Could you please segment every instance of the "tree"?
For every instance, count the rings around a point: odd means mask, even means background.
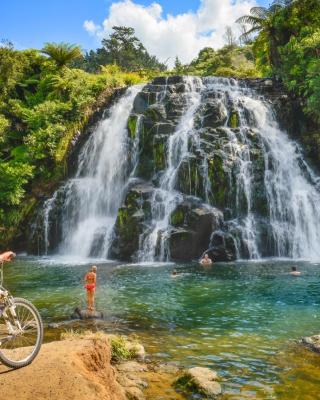
[[[142,43],[135,35],[134,29],[130,27],[120,26],[114,26],[113,31],[109,37],[102,40],[102,48],[99,48],[95,51],[91,51],[84,56],[83,68],[87,71],[93,72],[97,72],[102,65],[115,64],[127,71],[147,70],[158,70],[162,71],[166,70],[166,65],[158,61],[158,59],[154,56],[150,55]]]
[[[227,26],[225,30],[224,38],[226,42],[227,45],[232,47],[236,46],[236,41],[237,41],[236,37],[233,33],[232,28],[229,26]]]
[[[60,68],[69,64],[75,60],[82,57],[82,54],[80,46],[70,44],[66,43],[46,43],[41,52],[49,56],[56,64]]]
[[[269,58],[270,64],[275,66],[279,65],[279,56],[277,48],[278,42],[276,34],[275,23],[275,17],[279,8],[282,8],[282,5],[278,2],[272,5],[269,9],[264,7],[254,7],[250,9],[250,15],[245,15],[237,19],[236,22],[243,25],[249,25],[252,27],[250,29],[242,33],[239,39],[243,42],[251,40],[253,34],[260,34],[264,36],[268,42],[269,52]]]
[[[183,72],[183,68],[184,69],[182,64],[179,58],[178,57],[177,55],[175,59],[174,69],[175,73],[180,74],[184,73]]]

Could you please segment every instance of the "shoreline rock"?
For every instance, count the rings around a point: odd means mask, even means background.
[[[315,352],[320,353],[320,335],[312,335],[314,336],[306,337],[302,337],[298,342],[311,350]]]
[[[199,394],[203,396],[207,399],[216,399],[222,394],[222,390],[221,385],[217,382],[218,376],[216,372],[208,368],[200,367],[194,367],[187,370],[176,380],[175,385],[176,387],[186,394],[192,393]]]

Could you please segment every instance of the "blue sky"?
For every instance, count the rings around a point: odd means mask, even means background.
[[[33,47],[40,48],[45,41],[65,41],[73,43],[79,43],[85,49],[93,48],[97,46],[97,41],[86,32],[83,26],[84,20],[93,20],[100,24],[105,17],[112,2],[111,0],[6,0],[1,3],[0,24],[0,39],[8,39],[12,41],[22,48]],[[182,0],[178,1],[168,0],[159,0],[158,2],[163,8],[164,14],[171,14],[176,15],[183,12],[191,11],[196,11],[199,6],[199,0]],[[149,5],[154,1],[139,0],[134,2],[138,4]],[[258,2],[264,5],[270,1],[262,0]]]

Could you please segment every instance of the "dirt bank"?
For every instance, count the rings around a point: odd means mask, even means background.
[[[32,400],[36,399],[49,400],[126,400],[124,389],[116,382],[116,373],[110,363],[111,354],[110,345],[107,337],[103,338],[71,339],[43,345],[40,354],[30,366],[17,370],[10,370],[0,364],[0,391],[2,399],[11,400]]]

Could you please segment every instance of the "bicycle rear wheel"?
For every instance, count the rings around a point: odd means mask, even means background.
[[[21,298],[14,298],[15,310],[15,316],[8,307],[6,313],[10,324],[14,330],[12,334],[5,329],[4,321],[0,321],[0,361],[7,366],[13,368],[20,368],[28,365],[32,362],[39,352],[43,338],[43,324],[39,313],[33,304],[26,300]]]

